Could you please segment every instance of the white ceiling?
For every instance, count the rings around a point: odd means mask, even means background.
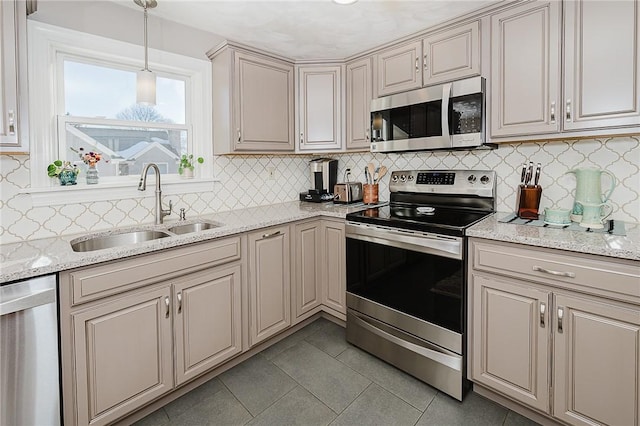
[[[351,5],[339,5],[330,0],[253,0],[158,0],[158,7],[149,11],[150,15],[173,21],[219,35],[224,39],[232,40],[269,51],[294,59],[341,59],[419,31],[434,25],[499,1],[488,0],[361,0]],[[130,1],[130,7],[137,7]]]

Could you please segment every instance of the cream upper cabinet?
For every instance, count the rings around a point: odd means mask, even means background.
[[[288,328],[291,324],[290,279],[291,274],[290,259],[290,238],[288,225],[264,229],[248,234],[248,241],[249,261],[248,265],[249,283],[249,314],[250,318],[249,337],[250,347]]]
[[[399,92],[415,89],[422,87],[422,41],[418,40],[413,42],[385,50],[375,55],[376,77],[376,92],[375,96],[380,97]]]
[[[562,109],[560,102],[560,34],[561,3],[554,1],[536,1],[512,8],[491,16],[491,137],[499,137],[546,133],[556,133],[560,131]]]
[[[174,323],[176,352],[176,385],[179,385],[203,373],[242,351],[241,302],[241,268],[238,264],[228,267],[220,267],[202,272],[191,274],[184,278],[173,282]]]
[[[322,304],[336,312],[341,319],[346,320],[346,251],[345,228],[344,220],[322,220],[322,252],[320,257],[323,270],[323,283]]]
[[[72,374],[76,395],[75,413],[65,412],[65,423],[83,425],[105,425],[167,392],[173,388],[172,341],[170,307],[170,290],[168,285],[152,291],[144,291],[73,314],[70,319],[74,337],[74,367]]]
[[[640,126],[640,4],[637,0],[631,1],[584,1],[570,0],[564,2],[564,102],[562,110],[565,118],[564,130],[581,130],[620,126]]]
[[[544,411],[549,410],[549,313],[551,293],[522,285],[511,280],[473,273],[470,278],[470,285],[473,289],[472,300],[474,305],[473,314],[473,350],[472,380],[484,384],[534,408]]]
[[[427,86],[447,81],[480,75],[480,34],[479,21],[474,21],[470,23],[428,36],[423,41],[422,57],[423,77],[423,85]]]
[[[640,270],[638,262],[471,238],[469,245],[469,317],[470,377],[476,384],[568,424],[581,425],[637,425],[640,420],[640,295]]]
[[[297,223],[293,227],[292,257],[294,261],[293,268],[292,303],[294,322],[303,319],[307,314],[317,312],[322,302],[322,276],[321,269],[323,264],[320,257],[322,248],[321,243],[321,228],[319,219],[308,222]]]
[[[360,148],[369,149],[370,143],[370,105],[373,98],[372,93],[373,85],[372,60],[370,56],[366,58],[347,63],[346,68],[346,149],[356,149]]]
[[[213,53],[212,58],[213,92],[213,120],[214,154],[223,154],[235,152],[277,152],[294,151],[294,68],[291,63],[251,52],[225,47]]]
[[[0,2],[0,136],[0,152],[11,153],[28,153],[27,94],[26,67],[26,3],[22,1],[7,0]]]
[[[298,143],[296,148],[300,151],[311,151],[333,149],[341,149],[343,137],[342,114],[342,99],[344,91],[342,89],[342,66],[308,66],[296,66],[297,72],[297,137]]]

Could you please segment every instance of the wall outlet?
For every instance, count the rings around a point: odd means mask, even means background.
[[[275,167],[268,167],[267,170],[267,180],[275,180]]]

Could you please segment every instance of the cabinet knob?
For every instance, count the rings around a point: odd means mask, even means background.
[[[559,305],[557,312],[558,329],[558,333],[563,333],[563,324],[564,308],[560,306]]]
[[[15,114],[14,110],[8,110],[8,134],[11,135],[15,135]]]

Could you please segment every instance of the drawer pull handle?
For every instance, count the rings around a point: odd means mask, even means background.
[[[241,131],[239,127],[237,130],[237,142],[241,142]]]
[[[571,272],[556,271],[542,268],[538,266],[533,266],[533,271],[541,272],[544,273],[548,274],[562,277],[575,278],[575,273]]]
[[[270,238],[278,235],[282,232],[279,231],[276,231],[276,232],[264,234],[262,236],[263,239]]]
[[[165,314],[165,318],[169,318],[170,312],[170,301],[168,296],[166,296],[165,299],[165,305],[166,309]]]
[[[14,134],[15,136],[15,115],[14,110],[9,110],[8,113],[8,134],[13,136]]]
[[[562,307],[558,307],[557,315],[558,317],[558,333],[563,333],[563,324],[564,308]]]
[[[420,69],[419,66],[419,59],[417,56],[415,59],[415,67],[416,73],[418,73]]]
[[[546,304],[542,302],[540,302],[540,326],[541,328],[545,328],[545,318],[546,308]]]
[[[178,305],[178,314],[180,314],[182,310],[182,295],[180,291],[177,295]]]
[[[554,100],[552,103],[551,101],[550,116],[551,114],[550,119],[551,123],[555,123],[556,121],[556,104]]]

